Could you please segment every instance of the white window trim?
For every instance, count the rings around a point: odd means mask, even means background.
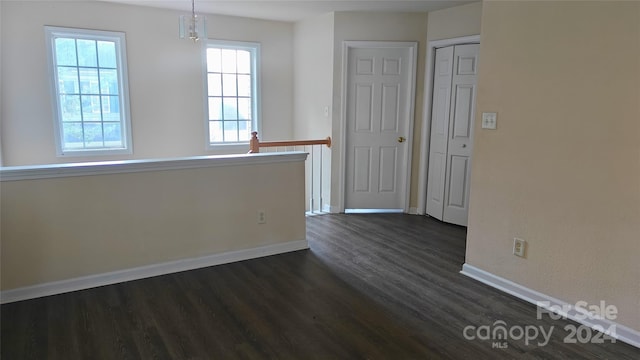
[[[125,32],[106,31],[63,27],[45,26],[45,34],[50,85],[50,90],[54,115],[54,127],[57,157],[90,156],[129,154],[133,154],[132,135],[129,96],[128,75]],[[55,38],[64,36],[96,40],[107,40],[116,42],[116,53],[120,98],[120,108],[123,119],[122,123],[124,136],[123,135],[124,148],[87,149],[69,150],[63,149],[63,144],[60,107],[57,89],[58,83],[58,75],[54,64]]]
[[[204,117],[206,150],[226,150],[231,151],[244,150],[248,149],[249,141],[218,143],[211,143],[209,135],[209,120],[208,95],[207,47],[211,47],[237,49],[244,49],[252,52],[254,60],[251,65],[252,77],[252,85],[255,90],[255,100],[252,107],[253,115],[252,123],[253,131],[259,132],[262,127],[261,116],[261,89],[260,85],[261,71],[261,63],[260,59],[261,47],[260,43],[255,42],[237,41],[209,39],[204,42],[202,53],[204,102]]]

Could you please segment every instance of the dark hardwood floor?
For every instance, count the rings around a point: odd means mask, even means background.
[[[290,253],[3,305],[0,310],[2,359],[305,359],[497,359],[501,358],[582,359],[640,359],[640,350],[621,342],[598,344],[564,344],[563,340],[567,333],[563,328],[573,322],[536,319],[536,307],[459,274],[464,259],[465,229],[424,217],[395,214],[325,215],[307,218],[307,236],[312,250]],[[508,340],[506,348],[492,348],[491,340],[465,340],[464,327],[491,325],[500,319],[510,326],[543,326],[547,332],[554,327],[548,345],[526,344],[524,340]]]

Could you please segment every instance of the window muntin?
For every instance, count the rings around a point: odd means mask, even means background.
[[[206,80],[207,97],[206,101],[207,115],[208,141],[209,146],[220,144],[247,143],[250,139],[252,131],[257,131],[258,118],[257,65],[259,53],[259,45],[254,43],[218,41],[209,41],[205,50],[206,66]]]
[[[131,153],[131,147],[128,102],[128,88],[126,74],[125,38],[123,33],[53,27],[46,27],[49,61],[52,76],[56,119],[55,124],[59,155],[85,155],[111,153]]]

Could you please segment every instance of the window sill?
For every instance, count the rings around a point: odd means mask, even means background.
[[[133,153],[132,148],[117,148],[115,149],[106,149],[84,150],[58,150],[57,156],[62,158],[85,157],[97,156],[96,157],[102,156],[125,155],[132,155]]]

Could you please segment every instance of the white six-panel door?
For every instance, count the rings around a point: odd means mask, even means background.
[[[436,51],[431,137],[427,198],[427,214],[446,222],[466,226],[468,218],[471,159],[473,143],[474,120],[478,63],[478,44],[469,44],[443,48]]]
[[[347,61],[346,106],[345,209],[403,209],[405,205],[408,158],[408,149],[409,126],[411,125],[415,55],[413,47],[350,48]]]

